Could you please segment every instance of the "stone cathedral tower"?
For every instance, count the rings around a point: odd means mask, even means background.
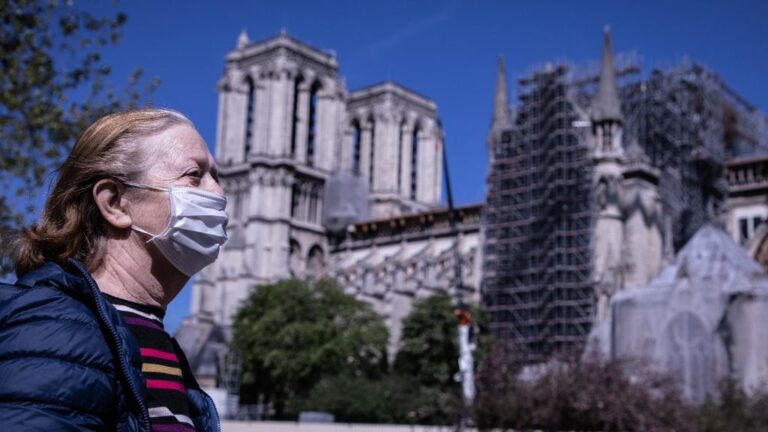
[[[647,284],[661,269],[663,254],[663,214],[658,190],[659,172],[650,166],[649,160],[635,138],[625,148],[624,119],[618,91],[609,30],[605,29],[598,88],[589,110],[591,129],[587,139],[594,165],[593,174],[595,205],[593,268],[597,301],[596,322],[606,319],[608,301],[615,292],[626,285],[638,286]]]
[[[335,53],[315,48],[284,33],[253,44],[243,30],[234,49],[227,54],[223,73],[217,87],[219,95],[216,147],[221,181],[229,200],[229,239],[217,262],[198,274],[193,287],[191,316],[184,321],[177,336],[188,353],[198,376],[215,376],[215,363],[228,338],[232,317],[253,286],[288,278],[310,278],[329,273],[329,230],[324,217],[348,206],[348,190],[327,191],[328,187],[362,189],[368,200],[348,223],[367,218],[382,219],[437,208],[441,192],[442,131],[437,120],[436,103],[391,81],[348,92],[341,77]]]

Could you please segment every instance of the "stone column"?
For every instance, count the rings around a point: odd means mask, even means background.
[[[298,106],[297,111],[297,122],[295,144],[296,145],[294,159],[298,162],[302,164],[306,162],[306,150],[308,135],[308,121],[309,113],[310,91],[312,75],[305,74],[305,79],[299,85],[299,95],[297,99]]]
[[[400,125],[402,121],[402,116],[399,114],[393,114],[388,125],[388,157],[387,159],[388,173],[386,177],[387,182],[386,186],[386,190],[393,193],[397,193],[399,189],[398,178],[398,167],[401,162],[400,142],[401,136]]]
[[[247,206],[245,211],[244,220],[248,220],[252,216],[259,216],[263,215],[263,206],[261,205],[263,196],[263,191],[259,172],[257,172],[258,168],[251,170],[248,176],[249,184],[249,199],[247,202]]]
[[[368,185],[370,162],[371,164],[370,155],[370,150],[372,134],[372,124],[366,120],[361,126],[361,134],[360,157],[360,176],[366,180],[365,184]]]
[[[388,166],[387,161],[388,146],[390,145],[388,138],[389,118],[384,114],[378,112],[375,116],[375,126],[372,131],[374,144],[373,151],[370,162],[372,168],[368,172],[373,174],[373,182],[369,181],[370,187],[370,192],[381,192],[385,190],[387,171]]]
[[[414,118],[409,117],[403,127],[401,133],[403,137],[403,150],[401,156],[402,172],[401,176],[400,195],[406,199],[410,199],[412,164],[411,164],[413,145],[412,139],[415,122]]]
[[[272,156],[278,156],[282,154],[282,149],[285,144],[286,104],[286,97],[287,91],[286,86],[287,82],[283,72],[274,72],[271,80],[270,103],[270,116],[269,139],[267,147],[267,155]]]
[[[283,88],[284,96],[282,100],[283,108],[282,133],[282,138],[279,140],[277,150],[275,154],[281,156],[290,157],[290,148],[291,132],[293,124],[293,108],[295,85],[295,73],[291,70],[284,70],[280,75],[283,82]]]
[[[258,106],[254,118],[254,124],[256,128],[254,132],[254,141],[253,150],[254,154],[263,155],[268,154],[270,132],[272,87],[273,81],[267,73],[261,73],[259,79],[255,82],[256,90],[255,99]]]
[[[442,184],[443,166],[443,153],[444,149],[443,147],[444,143],[442,137],[442,130],[438,128],[436,131],[437,135],[437,140],[434,147],[435,149],[434,158],[435,162],[434,169],[434,178],[432,190],[431,202],[437,205],[440,201]]]
[[[315,165],[319,168],[327,170],[331,170],[334,168],[335,158],[334,154],[336,149],[337,132],[339,125],[337,112],[339,108],[339,104],[334,80],[329,78],[324,80],[323,88],[319,96],[317,124],[317,133],[315,155]]]
[[[381,116],[381,128],[379,141],[383,144],[377,150],[377,161],[376,159],[377,170],[376,189],[381,192],[392,192],[396,190],[398,154],[398,143],[399,133],[398,128],[399,122],[399,118],[391,114]]]
[[[224,125],[221,132],[222,141],[217,144],[221,147],[219,153],[223,158],[222,163],[226,164],[243,162],[244,156],[245,122],[245,115],[247,100],[246,90],[243,81],[244,77],[242,72],[236,69],[232,69],[227,72],[225,88],[221,101],[224,105],[221,115],[220,122]]]
[[[337,81],[336,95],[334,105],[333,125],[334,131],[332,139],[333,139],[333,148],[329,151],[331,155],[330,162],[330,170],[340,172],[344,167],[344,148],[345,130],[343,125],[347,124],[343,94],[339,88],[339,85]]]
[[[615,289],[620,285],[623,271],[623,251],[624,237],[622,215],[618,200],[620,192],[621,165],[612,160],[597,160],[594,174],[596,217],[594,228],[593,250],[594,276],[599,295],[610,297]]]
[[[434,147],[432,137],[424,130],[420,130],[418,134],[418,138],[419,145],[417,158],[417,181],[416,200],[420,202],[427,202],[426,196],[429,186],[428,182],[431,178],[429,170],[430,166],[430,157],[431,151]]]
[[[228,102],[229,95],[224,87],[220,85],[218,92],[217,121],[216,134],[216,160],[223,164],[226,160],[225,135],[227,128],[226,105]]]
[[[321,91],[317,97],[317,108],[315,120],[315,141],[313,166],[323,169],[327,167],[327,157],[326,153],[331,145],[330,135],[333,131],[330,124],[333,105],[333,101],[326,91]]]
[[[345,119],[344,122],[342,143],[341,148],[339,165],[337,170],[351,173],[353,168],[353,155],[354,133],[354,129],[350,124],[349,119]]]
[[[430,204],[435,204],[434,194],[435,190],[435,176],[437,160],[436,159],[439,134],[435,122],[431,119],[426,119],[423,133],[424,137],[423,142],[422,151],[420,155],[420,176],[419,181],[420,185],[419,197],[420,201]]]

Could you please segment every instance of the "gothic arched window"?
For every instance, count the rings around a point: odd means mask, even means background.
[[[368,168],[369,170],[369,187],[372,191],[373,187],[374,177],[374,172],[376,163],[375,158],[375,147],[376,123],[374,118],[370,117],[369,121],[370,127],[370,135],[369,164]]]
[[[297,127],[299,119],[299,113],[298,100],[300,85],[302,81],[302,77],[298,76],[294,81],[292,108],[291,135],[290,150],[290,154],[292,157],[296,155],[295,154],[297,143]]]
[[[309,214],[307,220],[314,223],[319,223],[320,219],[320,198],[319,187],[313,187],[309,194]]]
[[[360,125],[358,120],[354,120],[352,124],[352,133],[353,131],[352,140],[352,172],[357,175],[361,174],[360,173],[361,147],[361,138],[362,134]]]
[[[314,278],[320,277],[322,273],[325,266],[323,249],[320,246],[316,245],[310,249],[307,259],[307,276]]]
[[[300,245],[295,239],[289,239],[289,267],[290,273],[292,277],[296,278],[300,277],[302,270],[302,263],[303,259]]]
[[[290,215],[292,218],[299,217],[299,213],[301,198],[301,188],[297,183],[293,183],[291,191],[291,202]]]
[[[418,151],[419,137],[418,139],[419,129],[418,124],[414,126],[411,138],[411,145],[412,149],[411,154],[411,175],[410,194],[410,198],[415,200],[417,193],[418,167]]]
[[[245,81],[247,96],[245,130],[245,139],[244,152],[245,158],[250,153],[252,142],[253,127],[255,112],[254,114],[255,100],[255,85],[253,80],[249,75]]]
[[[405,124],[406,124],[404,119],[400,124],[398,135],[398,141],[397,164],[397,189],[400,193],[402,186],[402,161],[403,147]]]
[[[319,82],[315,82],[310,89],[308,123],[308,131],[306,153],[306,163],[310,166],[314,165],[314,157],[317,134],[317,119],[318,97],[318,93],[321,87]]]

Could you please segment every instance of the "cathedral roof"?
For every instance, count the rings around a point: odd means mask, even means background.
[[[604,31],[604,39],[599,80],[598,89],[592,102],[590,115],[593,121],[597,122],[606,121],[623,121],[623,116],[621,110],[621,106],[616,83],[616,76],[611,40],[610,31],[607,26]]]
[[[346,241],[368,241],[375,239],[397,241],[403,238],[412,236],[421,237],[428,233],[432,235],[444,234],[451,231],[450,224],[451,211],[445,208],[440,208],[416,213],[406,214],[390,218],[360,222],[353,225]],[[468,205],[453,209],[458,218],[457,224],[460,232],[479,230],[482,205]],[[339,245],[342,250],[346,245]]]
[[[676,280],[687,279],[716,282],[722,291],[726,292],[750,290],[751,286],[747,281],[755,278],[764,279],[765,271],[748,253],[744,248],[739,245],[721,228],[712,224],[706,224],[700,228],[680,251],[672,264],[651,282],[651,287],[665,287],[674,286]]]

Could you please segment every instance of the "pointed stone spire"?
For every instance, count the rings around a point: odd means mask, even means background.
[[[607,121],[614,121],[623,122],[623,116],[621,110],[621,104],[618,95],[611,40],[610,30],[607,25],[604,29],[604,39],[599,80],[598,89],[591,105],[591,114],[592,120],[596,122]]]
[[[499,56],[498,61],[497,80],[495,90],[493,112],[492,123],[491,128],[494,129],[505,126],[509,120],[509,109],[508,94],[504,61],[503,57]]]
[[[236,47],[237,49],[241,49],[245,47],[249,44],[250,44],[250,40],[246,30],[247,29],[243,28],[240,33],[237,39]]]

